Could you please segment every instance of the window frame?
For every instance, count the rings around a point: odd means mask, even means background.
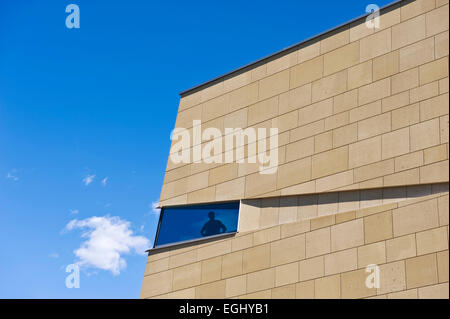
[[[163,207],[161,207],[160,213],[158,221],[157,229],[153,246],[149,251],[175,246],[192,243],[204,241],[218,238],[232,236],[239,232],[239,223],[240,217],[241,201],[234,200],[234,201],[219,202],[207,203],[191,204],[185,205],[178,205]],[[181,241],[159,245],[157,245],[158,240],[162,223],[164,216],[164,212],[165,208],[187,208],[197,206],[211,206],[223,204],[227,204],[229,203],[238,203],[238,214],[236,231],[227,232],[208,236],[202,237]]]

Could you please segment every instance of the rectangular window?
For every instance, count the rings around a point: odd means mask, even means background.
[[[223,234],[228,234],[237,232],[239,209],[239,202],[231,202],[229,203],[198,205],[174,207],[166,207],[161,210],[160,218],[154,248],[162,246],[207,238]]]

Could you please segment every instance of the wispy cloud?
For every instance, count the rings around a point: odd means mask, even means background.
[[[69,208],[70,214],[71,214],[75,215],[79,213],[79,210],[77,209],[72,209],[74,210],[70,209]]]
[[[107,184],[109,177],[105,177],[101,182],[101,183],[104,188]]]
[[[87,186],[93,182],[95,177],[95,175],[88,175],[83,179],[83,183],[86,185],[84,186]]]
[[[16,175],[17,170],[14,169],[12,170],[11,171],[7,173],[6,178],[7,179],[14,180],[12,181],[17,181],[19,180],[18,176],[14,175],[15,173]]]
[[[58,259],[59,258],[59,254],[57,253],[53,253],[49,254],[49,257],[54,259]]]
[[[67,224],[65,229],[69,231],[76,229],[83,230],[81,237],[85,239],[77,250],[73,250],[78,260],[79,265],[88,268],[96,268],[110,271],[114,275],[119,275],[121,270],[125,269],[127,265],[125,259],[121,256],[133,253],[141,254],[145,254],[145,250],[149,248],[149,240],[142,236],[135,236],[130,228],[131,226],[129,222],[118,217],[105,216],[101,217],[96,216],[80,220],[74,219]]]
[[[153,203],[152,201],[151,208],[151,213],[154,214],[159,214],[161,209],[159,207],[158,209],[159,201],[154,201]]]

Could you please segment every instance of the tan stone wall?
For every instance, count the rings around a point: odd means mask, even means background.
[[[449,233],[449,194],[445,192],[397,202],[280,225],[257,231],[240,233],[233,237],[201,244],[151,253],[148,259],[140,298],[377,298],[449,298],[449,257],[448,253]],[[380,288],[366,288],[365,283],[367,275],[365,269],[368,264],[377,264],[380,268]]]
[[[359,190],[292,196],[255,199],[250,199],[241,201],[239,216],[239,223],[238,228],[240,232],[255,230],[283,224],[356,210],[362,208],[366,208],[389,203],[399,202],[410,199],[449,191],[449,183],[442,183],[440,184],[433,184]]]
[[[226,127],[278,128],[278,171],[274,174],[259,174],[259,164],[208,163],[174,164],[168,161],[160,199],[160,206],[241,200],[238,234],[222,239],[153,251],[149,255],[140,298],[449,298],[448,271],[449,91],[448,65],[449,39],[448,0],[403,1],[384,10],[380,16],[380,28],[375,31],[366,28],[362,19],[311,40],[275,57],[185,95],[181,98],[175,126],[189,129],[192,137],[192,120],[202,120],[202,128],[215,127],[223,132]],[[366,265],[379,264],[381,272],[381,286],[378,290],[365,288]],[[246,158],[251,155],[246,147],[243,154]]]
[[[181,204],[305,194],[338,191],[448,182],[448,114],[449,110],[448,53],[449,42],[448,23],[448,0],[419,0],[396,5],[380,15],[381,28],[375,32],[366,28],[363,22],[356,22],[312,40],[289,53],[181,98],[175,127],[191,128],[193,119],[201,119],[203,128],[216,127],[223,131],[223,127],[279,127],[279,166],[276,174],[264,175],[258,172],[258,164],[174,164],[168,160],[160,201],[162,206]]]

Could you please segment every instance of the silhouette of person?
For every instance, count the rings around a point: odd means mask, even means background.
[[[216,220],[215,217],[215,213],[211,211],[208,214],[209,219],[210,220],[205,223],[200,232],[202,236],[209,236],[226,232],[226,227],[220,220]]]

